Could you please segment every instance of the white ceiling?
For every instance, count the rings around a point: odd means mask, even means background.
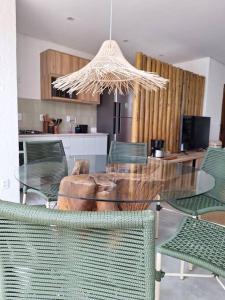
[[[158,57],[162,60],[174,63],[202,57],[209,56],[225,63],[225,0],[113,0],[113,31],[112,38],[118,41],[125,55],[132,62],[136,51],[141,51],[153,57]],[[109,35],[109,16],[110,0],[16,0],[17,6],[17,24],[18,32],[42,39],[54,42],[92,54],[96,53],[103,40],[108,39]],[[73,22],[67,20],[67,16],[76,18]],[[123,42],[124,39],[129,40],[127,43]]]

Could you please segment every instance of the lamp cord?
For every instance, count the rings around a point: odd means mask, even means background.
[[[110,0],[110,39],[111,41],[112,33],[112,11],[113,5],[112,4],[112,0]]]

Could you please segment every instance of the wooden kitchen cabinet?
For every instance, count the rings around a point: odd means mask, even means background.
[[[57,52],[55,52],[55,65],[56,71],[53,73],[57,74],[61,74],[64,75],[68,74],[72,72],[71,66],[72,62],[72,57],[69,55],[63,53]]]
[[[99,104],[100,103],[100,99],[99,96],[93,95],[90,93],[86,93],[82,94],[78,94],[77,96],[79,100],[83,102],[87,101],[84,99],[89,99],[90,103],[96,103],[96,100]],[[81,58],[79,58],[79,69],[83,68],[85,65],[89,63],[89,60]]]
[[[79,70],[80,66],[79,65],[80,58],[75,56],[71,56],[72,61],[71,62],[71,72],[70,70],[71,73],[77,70]]]
[[[78,70],[87,64],[89,60],[64,53],[57,51],[49,49],[41,53],[40,59],[41,77],[41,100],[47,100],[67,102],[95,104],[100,104],[100,95],[94,96],[91,94],[86,93],[77,95],[74,92],[71,97],[68,93],[57,90],[53,88],[52,83],[55,79],[61,76],[66,75]]]

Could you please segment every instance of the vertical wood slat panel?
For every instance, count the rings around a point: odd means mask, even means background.
[[[194,113],[194,105],[195,107],[194,99],[195,99],[194,95],[195,85],[195,80],[193,72],[191,75],[191,93],[189,101],[190,101],[190,108],[189,112],[191,112],[188,114],[193,115]]]
[[[144,139],[144,131],[145,115],[145,111],[146,93],[144,89],[142,87],[140,97],[140,107],[139,124],[139,132],[138,137],[139,135],[139,140],[143,141]],[[142,70],[146,71],[147,69],[147,56],[145,55],[143,55],[142,60]]]
[[[172,111],[173,105],[173,92],[175,80],[174,75],[174,69],[172,65],[171,68],[169,76],[170,83],[169,84],[169,90],[168,107],[168,111],[167,128],[167,136],[166,145],[166,149],[171,149],[172,152],[172,147],[173,131],[172,133],[173,127],[172,117],[173,113]]]
[[[167,110],[166,130],[166,137],[165,141],[166,145],[166,149],[169,150],[170,148],[170,127],[171,119],[172,101],[172,86],[173,76],[172,78],[173,73],[173,69],[172,65],[169,65],[169,69],[168,78],[169,79],[168,92]]]
[[[188,101],[189,85],[189,72],[184,72],[184,76],[186,79],[186,84],[184,84],[184,89],[185,91],[184,96],[183,111],[184,114],[189,114],[187,113]]]
[[[176,75],[175,94],[175,99],[174,108],[175,106],[174,113],[174,117],[173,121],[174,125],[174,134],[172,150],[174,152],[176,152],[179,146],[180,129],[181,115],[181,107],[182,101],[181,103],[181,98],[182,88],[181,90],[182,84],[182,79],[183,73],[181,69],[176,69]]]
[[[145,116],[144,133],[144,142],[148,142],[149,140],[149,128],[150,112],[150,93],[149,91],[145,91]],[[147,71],[150,72],[151,70],[151,58],[148,57],[147,60]]]
[[[152,135],[153,139],[157,139],[158,137],[158,132],[159,114],[159,91],[156,91],[154,94],[154,103],[153,120],[153,133]],[[156,60],[156,67],[155,72],[158,74],[160,74],[161,66],[161,64],[159,60]]]
[[[187,75],[187,92],[185,102],[186,103],[185,106],[185,112],[184,112],[187,116],[189,113],[189,107],[190,99],[189,101],[190,96],[191,84],[191,73],[188,72]]]
[[[175,129],[176,124],[175,119],[175,98],[176,94],[177,76],[177,68],[173,67],[172,68],[172,79],[171,83],[172,87],[171,100],[171,111],[170,128],[170,135],[169,144],[169,148],[171,152],[175,152],[175,142],[176,138],[175,133],[176,127]]]
[[[181,113],[184,114],[186,102],[185,99],[186,101],[187,87],[187,83],[186,85],[187,79],[187,72],[183,71],[183,73],[181,85]]]
[[[200,98],[199,100],[200,92],[200,88],[199,90],[200,84],[199,85],[200,81],[200,77],[198,75],[195,82],[195,94],[192,96],[194,96],[194,100],[195,104],[194,107],[194,115],[198,115],[199,114]]]
[[[202,115],[203,111],[203,102],[204,98],[205,84],[205,78],[203,77],[201,77],[200,82],[200,104],[199,111],[199,115]]]
[[[163,91],[162,89],[162,96],[162,113],[160,122],[162,123],[162,129],[161,136],[164,141],[166,137],[166,127],[167,115],[167,111],[168,93],[168,89],[164,89]],[[168,79],[169,77],[169,65],[164,63],[163,66],[163,71],[161,75],[165,78]]]
[[[161,89],[159,92],[159,109],[158,126],[158,131],[157,136],[162,136],[163,134],[163,119],[164,105],[163,105],[165,101],[164,102],[165,90]],[[166,64],[161,63],[161,65],[160,76],[164,77],[166,76],[165,67],[166,69]]]
[[[141,90],[138,84],[136,84],[134,91],[133,101],[132,114],[132,131],[131,138],[132,142],[138,142],[139,140],[139,135],[138,137],[139,129],[139,122],[140,104],[140,94]],[[135,65],[137,69],[142,69],[142,58],[143,56],[141,52],[138,52],[136,55]]]
[[[188,115],[194,115],[199,116],[197,115],[202,115],[203,102],[204,94],[204,89],[205,81],[204,77],[195,74],[187,71],[184,71],[184,77],[183,90],[184,96],[182,97],[186,100],[184,100],[184,105],[183,114]]]
[[[161,139],[165,140],[166,150],[172,152],[176,152],[179,150],[180,128],[182,115],[202,115],[204,92],[205,78],[188,71],[183,70],[146,56],[141,53],[137,53],[136,58],[136,66],[137,68],[151,72],[155,72],[161,76],[169,79],[170,81],[167,89],[161,90],[156,92],[152,91],[147,91],[141,88],[136,87],[133,102],[132,139],[133,142],[147,142],[152,139]]]
[[[154,91],[150,91],[150,111],[149,128],[149,140],[153,138],[153,129],[154,113],[154,101],[155,93]],[[156,70],[156,60],[154,59],[152,59],[151,70],[151,72],[155,72]]]
[[[192,88],[192,75],[190,72],[189,77],[189,82],[188,91],[187,106],[187,115],[191,115],[191,104]]]

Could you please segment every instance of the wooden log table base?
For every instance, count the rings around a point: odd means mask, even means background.
[[[63,178],[60,185],[57,208],[62,210],[79,211],[94,211],[139,210],[147,209],[150,205],[150,201],[143,203],[133,203],[132,204],[132,199],[143,201],[142,200],[157,199],[160,188],[162,183],[157,181],[150,181],[141,174],[137,175],[129,174],[120,174],[95,174],[91,175],[87,174],[77,175],[76,176],[72,175]],[[122,201],[128,199],[131,199],[129,204]],[[107,198],[107,202],[103,200]],[[120,202],[115,200],[120,199]]]

